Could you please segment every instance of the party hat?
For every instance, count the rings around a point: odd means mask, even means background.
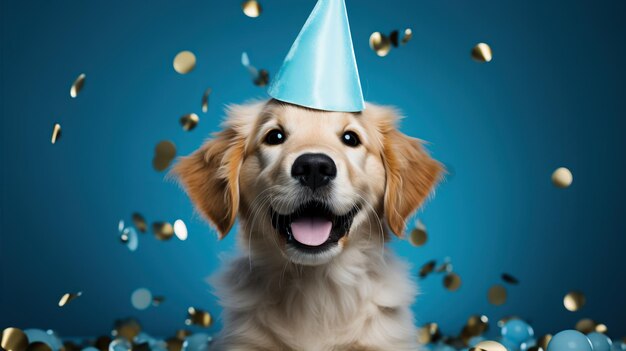
[[[345,0],[319,0],[289,51],[280,70],[272,81],[268,91],[269,95],[278,100],[302,106],[321,110],[351,112],[357,112],[365,109],[358,71],[353,48],[345,4]]]

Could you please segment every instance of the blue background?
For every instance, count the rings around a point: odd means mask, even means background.
[[[188,305],[203,308],[217,315],[220,311],[204,279],[219,267],[219,256],[235,252],[235,234],[219,243],[177,184],[151,168],[154,147],[160,140],[173,140],[181,156],[191,152],[219,125],[224,105],[266,96],[264,90],[253,85],[239,58],[245,50],[255,66],[276,72],[314,4],[313,0],[263,0],[263,14],[254,20],[243,15],[239,1],[1,1],[2,33],[2,169],[0,326],[55,328],[63,336],[107,334],[116,318],[136,315],[150,334],[168,336],[183,325]],[[464,283],[458,292],[446,292],[438,274],[421,281],[422,294],[414,308],[419,323],[437,321],[446,334],[457,334],[469,315],[483,312],[494,322],[505,315],[518,315],[531,321],[539,334],[570,328],[583,316],[606,323],[612,336],[626,335],[624,260],[625,138],[625,1],[399,1],[347,0],[354,44],[366,100],[399,106],[406,115],[402,131],[429,141],[433,156],[451,167],[451,174],[420,214],[431,235],[426,246],[416,248],[396,239],[391,247],[417,269],[428,260],[449,257]],[[139,250],[130,253],[118,240],[117,223],[137,210],[150,221],[184,219],[189,227],[189,240],[157,241],[152,234],[141,234]],[[374,31],[386,32],[412,27],[414,39],[381,59],[368,47],[368,37]],[[509,299],[503,307],[490,306],[485,295],[505,271],[517,277],[522,284],[508,287]],[[161,306],[138,312],[130,304],[130,293],[141,286],[167,298]],[[182,76],[172,69],[172,59],[181,50],[192,50],[199,60],[194,71]],[[561,165],[572,169],[575,181],[569,189],[556,189],[549,180],[553,170]],[[583,310],[573,313],[564,309],[561,299],[570,290],[582,290],[588,298]],[[493,62],[483,65],[470,59],[469,51],[478,41],[491,44],[494,54]],[[177,119],[188,112],[197,112],[202,120],[194,131],[184,132]],[[69,86],[80,73],[87,74],[85,87],[76,100],[69,97]],[[85,294],[62,309],[56,306],[62,293],[82,290]],[[201,114],[201,97],[207,87],[213,88],[208,114]],[[49,142],[54,122],[62,124],[63,136],[55,146]],[[209,331],[219,331],[219,321]]]

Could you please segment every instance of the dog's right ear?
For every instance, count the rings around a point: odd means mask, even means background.
[[[181,158],[175,166],[173,172],[180,180],[186,191],[198,210],[215,226],[221,239],[229,232],[235,221],[239,207],[239,173],[245,156],[246,142],[246,136],[250,135],[252,126],[263,107],[264,103],[245,105],[229,107],[228,117],[223,130],[215,134],[213,139],[209,139],[196,151],[189,156]]]

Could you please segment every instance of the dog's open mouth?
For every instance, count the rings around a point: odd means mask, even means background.
[[[291,214],[283,215],[271,210],[272,220],[272,224],[286,239],[288,243],[294,245],[300,250],[315,253],[326,250],[336,243],[348,233],[355,215],[359,210],[359,206],[355,205],[348,213],[341,215],[336,215],[326,206],[322,202],[313,201],[302,205],[295,211]]]

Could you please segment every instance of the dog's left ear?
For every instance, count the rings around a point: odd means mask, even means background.
[[[382,142],[383,150],[382,158],[385,166],[386,176],[386,181],[384,203],[384,209],[385,219],[389,228],[396,236],[403,237],[407,218],[416,211],[433,189],[440,177],[443,170],[442,164],[431,158],[424,148],[421,140],[410,137],[397,130],[395,123],[398,117],[394,109],[372,106],[376,110],[382,110],[383,117],[379,121],[379,130],[383,136]]]

